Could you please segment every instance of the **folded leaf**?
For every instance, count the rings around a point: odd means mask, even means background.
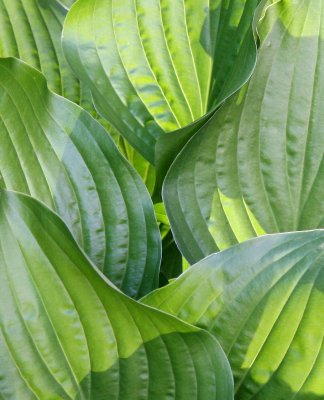
[[[90,87],[97,109],[150,163],[155,163],[155,146],[157,139],[166,132],[178,130],[198,120],[214,109],[225,98],[243,84],[250,74],[255,62],[255,46],[251,25],[255,8],[260,0],[243,1],[239,0],[223,1],[144,0],[131,1],[127,0],[116,1],[110,0],[79,0],[70,11],[65,22],[63,34],[63,48],[67,59],[76,75]],[[169,149],[164,152],[161,147],[162,154],[169,156]]]
[[[137,303],[114,288],[90,263],[58,216],[36,200],[24,195],[12,193],[0,190],[0,398],[6,400],[48,399],[118,400],[229,400],[233,399],[231,372],[226,357],[215,339],[208,333],[186,324],[173,317]]]
[[[185,148],[172,167],[164,185],[164,197],[167,213],[178,245],[184,255],[190,262],[194,262],[213,252],[265,233],[313,229],[324,227],[324,161],[324,119],[324,8],[319,10],[322,1],[312,0],[291,1],[283,0],[269,7],[259,27],[261,45],[258,64],[250,81],[239,94],[231,98],[226,104]]]
[[[0,172],[3,187],[28,194],[44,202],[61,216],[68,226],[76,239],[97,266],[119,287],[128,294],[135,297],[145,294],[158,285],[158,273],[160,261],[161,244],[159,232],[156,222],[152,202],[142,181],[125,159],[121,156],[112,140],[104,129],[86,112],[74,104],[50,92],[47,88],[45,79],[40,73],[20,61],[13,59],[0,59],[0,136],[1,140],[0,155]]]
[[[314,231],[269,235],[249,241],[208,257],[189,269],[173,283],[148,295],[143,302],[177,316],[188,322],[208,330],[218,338],[228,356],[235,377],[235,400],[323,400],[324,394],[323,368],[324,364],[324,229]]]

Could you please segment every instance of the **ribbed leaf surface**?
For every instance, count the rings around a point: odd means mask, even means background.
[[[61,39],[62,25],[67,11],[56,1],[42,0],[0,0],[0,57],[16,57],[21,59],[27,63],[43,72],[48,82],[49,88],[55,92],[66,97],[75,102],[80,102],[81,92],[80,86],[77,78],[75,78],[65,60],[61,45]]]
[[[15,59],[1,59],[0,64],[0,176],[6,188],[29,194],[45,203],[59,214],[67,224],[77,241],[95,263],[114,283],[131,296],[140,296],[158,285],[158,272],[160,260],[160,237],[151,200],[141,179],[121,155],[105,130],[86,112],[72,103],[50,92],[42,75],[34,69]]]
[[[188,270],[174,282],[164,288],[154,292],[144,299],[144,303],[164,310],[213,333],[219,340],[228,356],[235,377],[235,400],[322,400],[324,396],[324,383],[323,379],[324,359],[324,230],[269,235],[249,241],[208,257]]]
[[[151,162],[155,162],[155,145],[157,140],[163,133],[177,130],[200,119],[247,79],[255,62],[255,47],[251,25],[254,12],[259,0],[244,1],[192,0],[120,0],[79,0],[70,11],[66,19],[63,37],[63,46],[66,57],[77,76],[89,85],[97,108],[102,115],[119,130],[136,149]]]
[[[265,233],[312,229],[324,227],[324,161],[324,118],[324,5],[322,0],[282,0],[270,6],[259,28],[262,45],[259,54],[259,61],[249,84],[244,87],[239,94],[231,98],[226,104],[185,148],[171,169],[164,186],[164,197],[166,208],[176,240],[182,252],[190,262],[194,262],[213,252]]]
[[[1,190],[0,196],[0,398],[6,400],[52,399],[113,400],[229,400],[233,398],[231,373],[226,357],[215,339],[208,333],[186,324],[171,316],[135,302],[117,290],[97,272],[73,239],[69,231],[57,215],[32,198]]]
[[[0,0],[0,57],[14,57],[19,58],[43,73],[48,83],[49,88],[56,93],[63,96],[76,103],[79,104],[97,118],[108,129],[110,134],[114,135],[115,133],[111,126],[104,120],[98,116],[93,104],[90,90],[75,77],[66,60],[63,53],[61,42],[63,23],[69,7],[75,2],[71,0]]]

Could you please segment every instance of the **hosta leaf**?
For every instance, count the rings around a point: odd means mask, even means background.
[[[255,46],[251,25],[254,11],[260,0],[243,1],[239,0],[224,1],[214,0],[190,1],[176,0],[120,0],[80,0],[71,9],[66,19],[63,35],[63,46],[66,57],[77,76],[90,87],[97,108],[102,115],[124,135],[127,139],[148,161],[155,163],[155,143],[163,133],[178,130],[198,120],[213,109],[247,79],[255,62]]]
[[[209,331],[217,337],[227,354],[234,373],[236,400],[322,400],[324,396],[324,382],[323,378],[324,358],[324,230],[269,235],[251,240],[206,258],[188,270],[174,282],[162,289],[155,291],[144,300],[145,303],[168,312]]]
[[[323,160],[324,144],[323,116],[324,98],[324,6],[322,1],[312,0],[283,0],[271,5],[259,27],[261,46],[257,67],[249,83],[225,105],[186,147],[171,169],[164,186],[164,197],[166,208],[176,240],[182,252],[190,262],[194,262],[215,251],[264,233],[312,229],[324,227],[324,164]]]
[[[142,157],[140,153],[135,150],[123,137],[119,135],[117,142],[119,149],[122,153],[133,166],[141,177],[145,184],[150,194],[153,194],[154,189],[155,185],[155,179],[156,175],[155,168],[146,160]]]
[[[102,123],[116,142],[120,141],[119,134],[104,120],[98,117],[93,105],[91,94],[84,84],[80,84],[68,65],[64,56],[61,44],[62,29],[64,20],[68,9],[75,2],[73,0],[0,0],[0,57],[17,57],[41,71],[47,80],[49,88],[53,91],[80,105],[88,111]],[[148,189],[153,192],[155,181],[155,172],[152,166],[128,145],[124,145],[128,150],[122,152],[147,183]]]
[[[209,97],[211,102],[205,115],[191,124],[174,132],[170,132],[160,136],[157,141],[155,151],[157,175],[155,196],[159,199],[161,189],[166,175],[172,163],[189,139],[197,133],[211,117],[224,100],[225,100],[242,86],[250,76],[255,65],[256,59],[256,42],[254,37],[257,23],[262,14],[274,0],[259,0],[256,2],[239,2],[234,0],[229,3],[223,1],[220,16],[219,29],[218,33],[219,37],[213,61],[214,65],[214,84],[210,89]],[[235,48],[234,42],[237,42],[236,55],[231,51]],[[240,21],[236,18],[243,11]],[[254,18],[252,19],[254,9],[255,11]]]
[[[56,93],[63,96],[87,109],[93,116],[98,117],[93,105],[90,91],[85,85],[81,84],[72,72],[64,56],[61,43],[62,29],[64,20],[68,9],[74,1],[70,0],[0,0],[0,57],[14,57],[19,58],[43,73],[46,78],[50,89]],[[101,119],[100,120],[111,133],[113,131],[108,123]]]
[[[0,175],[6,188],[29,194],[45,203],[59,214],[67,224],[77,241],[95,263],[114,283],[131,296],[139,296],[149,291],[158,284],[158,272],[160,260],[160,237],[151,200],[141,179],[118,151],[105,130],[86,112],[74,104],[52,93],[47,89],[45,79],[38,71],[15,59],[1,59],[0,64]]]
[[[222,350],[215,339],[208,333],[186,324],[173,317],[142,305],[122,294],[100,275],[76,244],[68,230],[58,216],[34,199],[24,195],[0,191],[0,345],[0,398],[6,400],[48,399],[171,400],[232,400],[233,396],[230,368]]]
[[[0,0],[0,57],[16,57],[21,59],[35,68],[39,69],[45,76],[51,90],[76,102],[80,102],[81,92],[79,82],[72,73],[64,57],[60,39],[62,31],[62,25],[67,11],[56,0],[52,1],[48,0]]]

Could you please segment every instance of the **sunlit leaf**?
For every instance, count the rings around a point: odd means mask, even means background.
[[[15,59],[0,59],[0,174],[4,186],[9,189],[29,194],[45,203],[59,214],[67,224],[76,239],[97,266],[119,287],[129,295],[136,297],[148,292],[158,285],[161,241],[151,200],[141,179],[118,151],[112,140],[104,129],[86,112],[74,104],[50,92],[42,75],[34,69]]]
[[[182,252],[190,262],[194,262],[213,252],[265,233],[313,229],[324,227],[324,129],[324,7],[321,11],[322,1],[312,0],[282,0],[271,6],[259,26],[261,45],[257,67],[249,83],[225,105],[186,147],[175,162],[168,175],[164,189],[164,200],[175,238]]]
[[[322,400],[324,396],[323,370],[324,366],[324,230],[270,235],[254,239],[208,257],[191,268],[175,281],[167,286],[154,292],[144,299],[144,303],[168,312],[209,331],[219,339],[229,359],[234,374],[235,384],[235,400]]]
[[[208,333],[186,324],[173,317],[137,303],[114,288],[91,264],[74,240],[63,222],[50,210],[32,198],[1,190],[0,196],[0,398],[6,400],[48,399],[117,400],[233,400],[231,371],[225,356],[217,341]]]
[[[63,46],[66,57],[76,75],[90,87],[97,109],[148,161],[155,163],[155,143],[165,132],[172,132],[199,120],[198,125],[186,130],[185,135],[181,137],[181,142],[185,142],[192,133],[208,118],[207,114],[213,111],[217,105],[244,83],[252,71],[255,61],[255,44],[251,25],[255,9],[260,0],[239,1],[177,0],[139,0],[135,1],[123,0],[117,2],[112,0],[79,0],[67,15],[63,35]],[[172,151],[180,146],[178,141],[165,150],[163,144],[159,147],[158,162],[163,164],[163,170],[168,166],[173,157]]]

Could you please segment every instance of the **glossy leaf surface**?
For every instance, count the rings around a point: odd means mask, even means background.
[[[0,174],[4,186],[9,189],[29,194],[45,203],[59,214],[67,224],[76,239],[97,266],[119,287],[128,294],[135,297],[148,292],[158,285],[158,274],[160,259],[160,237],[151,200],[143,183],[133,169],[121,155],[105,130],[86,112],[72,103],[50,92],[42,75],[34,69],[15,59],[1,59],[0,64],[0,86],[1,90],[0,105]]]
[[[144,303],[168,312],[209,331],[217,337],[228,356],[234,375],[236,400],[322,400],[324,396],[323,370],[324,366],[324,230],[269,235],[252,240],[210,256],[189,269],[175,281],[167,286],[154,292],[143,299]]]
[[[63,35],[63,46],[66,57],[77,76],[90,87],[97,108],[102,115],[123,134],[132,145],[151,163],[155,163],[155,143],[162,134],[180,129],[203,117],[225,98],[238,88],[248,78],[255,63],[255,45],[251,26],[254,12],[259,0],[243,1],[234,0],[226,1],[141,0],[134,1],[126,0],[117,1],[111,0],[80,0],[71,8],[66,20]],[[187,134],[193,133],[191,128]]]
[[[5,400],[56,399],[163,400],[169,399],[186,400],[233,400],[231,371],[224,354],[216,340],[208,333],[186,324],[171,316],[140,304],[122,294],[103,278],[77,245],[67,228],[57,215],[31,197],[1,190],[0,195],[0,311],[0,397]]]
[[[175,162],[168,175],[164,189],[164,200],[175,238],[182,252],[190,262],[194,262],[213,252],[265,233],[269,233],[320,228],[324,226],[324,163],[323,159],[324,149],[323,111],[324,106],[324,8],[318,0],[282,0],[269,7],[259,27],[261,42],[258,65],[250,81],[237,95],[232,97],[186,147]]]

